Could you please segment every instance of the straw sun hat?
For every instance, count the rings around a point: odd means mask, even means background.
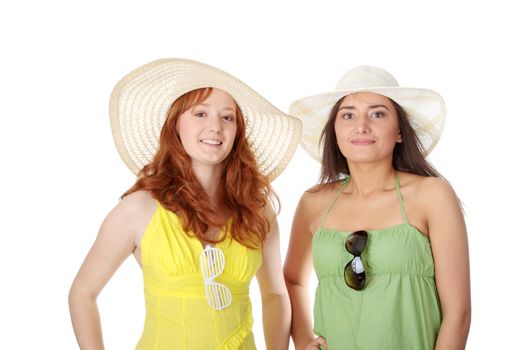
[[[442,132],[446,115],[444,102],[441,96],[436,92],[425,89],[400,87],[395,78],[389,73],[381,68],[370,66],[358,66],[348,71],[338,82],[335,91],[303,98],[292,103],[289,110],[289,114],[300,118],[303,123],[303,132],[301,144],[308,154],[320,162],[321,158],[323,145],[319,145],[320,138],[322,130],[328,120],[329,114],[334,105],[343,97],[352,93],[363,92],[370,92],[379,94],[387,97],[398,103],[405,110],[409,122],[415,131],[421,143],[425,155],[428,155],[437,143]]]
[[[161,59],[142,66],[128,74],[117,83],[110,97],[110,117],[113,136],[120,156],[131,171],[136,174],[151,161],[158,149],[160,132],[172,104],[178,98],[188,92],[199,88],[208,87],[218,88],[229,93],[237,103],[246,121],[246,136],[255,154],[260,171],[273,180],[283,171],[296,148],[301,134],[301,121],[287,115],[279,110],[241,81],[227,73],[211,66],[185,59]]]

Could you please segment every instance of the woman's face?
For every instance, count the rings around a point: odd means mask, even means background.
[[[393,104],[390,99],[382,95],[366,92],[349,94],[343,100],[336,115],[335,126],[334,126],[338,146],[342,153],[349,162],[374,162],[392,158],[394,148],[396,143],[402,142],[402,138],[400,132],[398,122],[398,117]]]
[[[209,96],[203,101],[181,114],[177,122],[177,131],[182,144],[185,150],[191,158],[193,166],[200,165],[211,166],[215,166],[222,163],[228,156],[232,149],[237,131],[236,111],[238,107],[232,97],[227,93],[221,90],[214,88]]]

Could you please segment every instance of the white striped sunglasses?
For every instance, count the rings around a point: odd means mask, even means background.
[[[200,256],[200,267],[204,282],[207,301],[209,306],[217,310],[221,310],[229,306],[232,301],[232,295],[228,287],[220,283],[213,281],[224,271],[225,265],[225,257],[223,252],[219,248],[206,245]]]

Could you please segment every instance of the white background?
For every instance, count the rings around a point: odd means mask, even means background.
[[[403,86],[422,87],[438,90],[447,102],[448,117],[442,138],[429,159],[452,184],[465,205],[469,232],[472,281],[472,325],[467,349],[523,348],[524,289],[523,284],[525,247],[523,174],[525,75],[523,45],[523,12],[510,2],[459,2],[392,1],[381,3],[370,1],[320,2],[296,1],[233,2],[223,1],[108,1],[104,2],[49,1],[4,1],[0,7],[0,135],[2,203],[0,222],[0,319],[2,327],[0,342],[1,349],[75,349],[76,343],[70,323],[67,302],[68,289],[103,220],[134,179],[117,154],[112,139],[108,115],[108,98],[115,83],[125,74],[146,62],[165,57],[184,57],[214,65],[240,78],[283,111],[297,98],[331,90],[343,72],[359,64],[379,65],[391,72]],[[99,304],[107,349],[133,349],[142,331],[144,313],[141,272],[134,259],[127,259],[100,295]],[[300,193],[316,182],[319,166],[299,148],[289,166],[274,183],[282,202],[280,222],[283,260],[286,252],[291,221]],[[254,307],[256,342],[264,349],[257,282],[250,288]]]

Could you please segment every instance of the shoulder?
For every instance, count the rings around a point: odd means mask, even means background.
[[[125,196],[115,208],[112,213],[112,214],[120,219],[125,221],[132,225],[138,225],[143,226],[144,221],[149,221],[149,220],[157,208],[157,204],[149,191],[141,190]]]
[[[317,185],[305,191],[299,201],[296,211],[294,221],[297,227],[301,227],[302,231],[307,228],[313,233],[320,223],[323,211],[327,208],[331,199],[335,196],[341,185],[340,181],[330,183]]]
[[[402,188],[409,188],[412,190],[416,191],[419,196],[428,197],[432,197],[435,195],[440,195],[438,196],[455,194],[453,189],[449,182],[442,178],[438,177],[423,176],[404,172],[399,172],[399,178]]]
[[[119,241],[135,241],[137,235],[143,232],[154,212],[157,204],[147,191],[138,191],[123,198],[110,212],[103,221],[99,235],[111,238],[112,245]]]
[[[306,190],[303,194],[300,199],[299,205],[308,208],[320,208],[322,205],[322,203],[328,202],[337,192],[340,188],[341,184],[341,181],[338,181],[325,184],[318,184]]]
[[[280,203],[278,199],[273,199],[275,198],[270,197],[267,202],[263,209],[264,213],[264,215],[269,222],[272,223],[277,220],[277,214],[280,209],[280,207],[279,209]]]
[[[120,205],[127,210],[131,211],[138,212],[146,210],[150,210],[157,207],[156,202],[149,191],[143,190],[139,190],[128,195],[122,199]]]
[[[423,177],[419,184],[418,188],[418,192],[424,197],[429,200],[432,199],[457,199],[454,191],[452,187],[449,182],[442,178],[432,177]]]
[[[412,174],[404,173],[400,178],[414,194],[415,198],[417,199],[418,205],[431,211],[441,210],[445,207],[460,207],[459,200],[451,184],[445,179],[437,177],[428,177]]]

